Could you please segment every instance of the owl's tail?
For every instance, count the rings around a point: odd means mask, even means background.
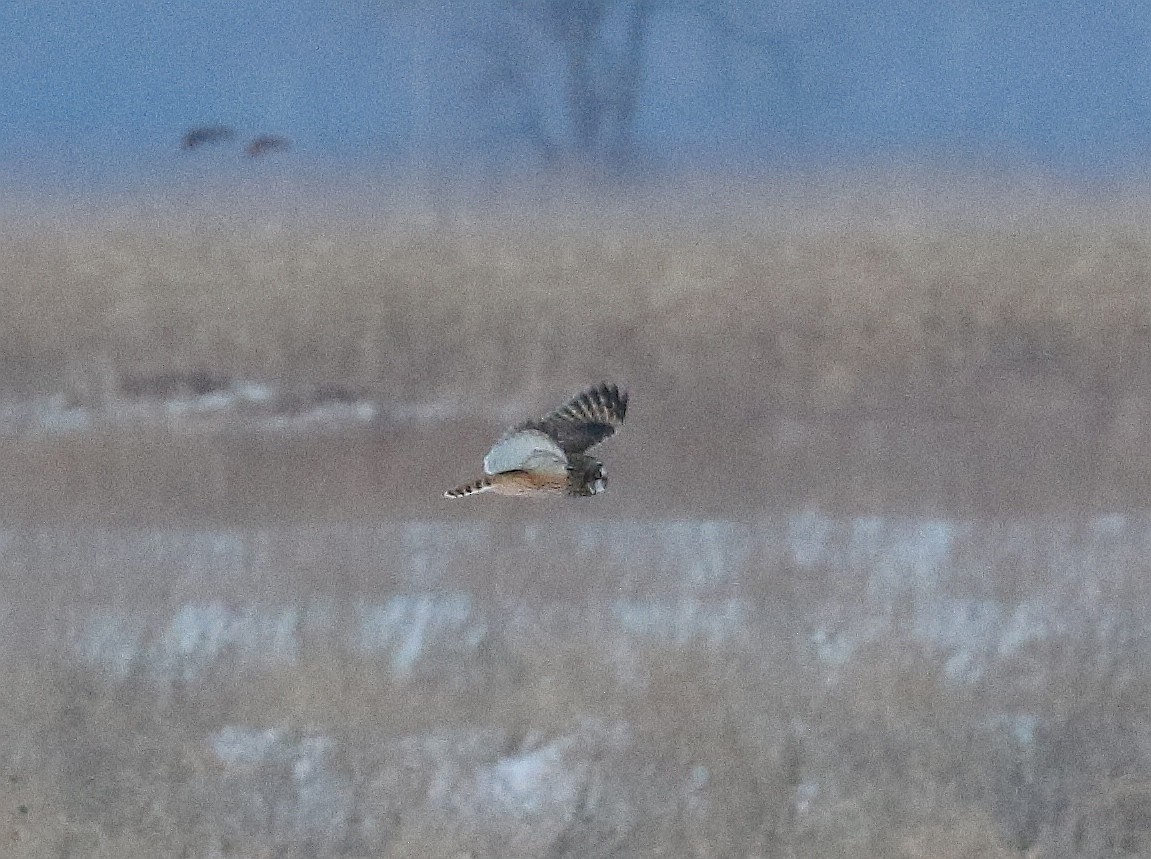
[[[486,476],[475,481],[444,492],[444,497],[451,498],[461,498],[491,490],[495,483],[491,476]]]

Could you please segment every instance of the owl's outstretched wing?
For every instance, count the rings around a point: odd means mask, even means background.
[[[515,428],[503,441],[510,440],[523,433],[537,433],[546,436],[566,455],[579,454],[611,436],[626,417],[629,396],[613,384],[602,383],[578,395],[566,404],[540,419],[527,422]]]
[[[567,465],[567,458],[561,447],[547,434],[536,429],[514,430],[499,440],[484,457],[483,466],[485,474],[491,475],[517,470],[565,473]]]

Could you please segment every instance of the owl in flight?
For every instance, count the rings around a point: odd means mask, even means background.
[[[483,478],[444,492],[445,497],[460,498],[484,492],[516,496],[534,496],[555,495],[588,496],[603,493],[608,482],[601,461],[585,453],[589,448],[611,436],[627,415],[628,395],[616,386],[602,383],[581,394],[546,416],[517,426],[504,435],[483,458]]]

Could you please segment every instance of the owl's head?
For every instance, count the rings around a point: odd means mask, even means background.
[[[607,487],[607,478],[606,469],[601,465],[596,469],[596,473],[591,482],[590,489],[592,495],[604,492]]]
[[[605,491],[607,486],[607,478],[606,471],[600,463],[587,457],[586,459],[569,468],[569,493],[578,496],[589,496],[599,494]]]

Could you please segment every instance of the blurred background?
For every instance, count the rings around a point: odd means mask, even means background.
[[[725,168],[775,171],[788,167],[919,161],[955,167],[1034,168],[1090,175],[1142,168],[1151,121],[1147,85],[1151,25],[1143,3],[1004,3],[953,0],[928,5],[874,0],[859,3],[644,0],[477,0],[292,0],[272,6],[242,2],[165,3],[136,0],[99,4],[13,0],[4,12],[0,81],[6,94],[0,151],[8,176],[166,181],[189,161],[173,142],[194,126],[230,126],[246,140],[265,133],[290,137],[300,169],[392,170],[458,164],[474,172],[569,162],[635,170]]]
[[[0,703],[0,856],[31,857],[796,857],[1130,857],[1151,855],[1151,514],[1151,199],[1144,148],[1151,125],[1151,11],[1140,4],[559,0],[36,3],[12,0],[0,10]],[[603,379],[631,391],[628,424],[601,448],[612,485],[595,499],[445,501],[441,491],[476,477],[485,450],[510,424],[541,415]]]

